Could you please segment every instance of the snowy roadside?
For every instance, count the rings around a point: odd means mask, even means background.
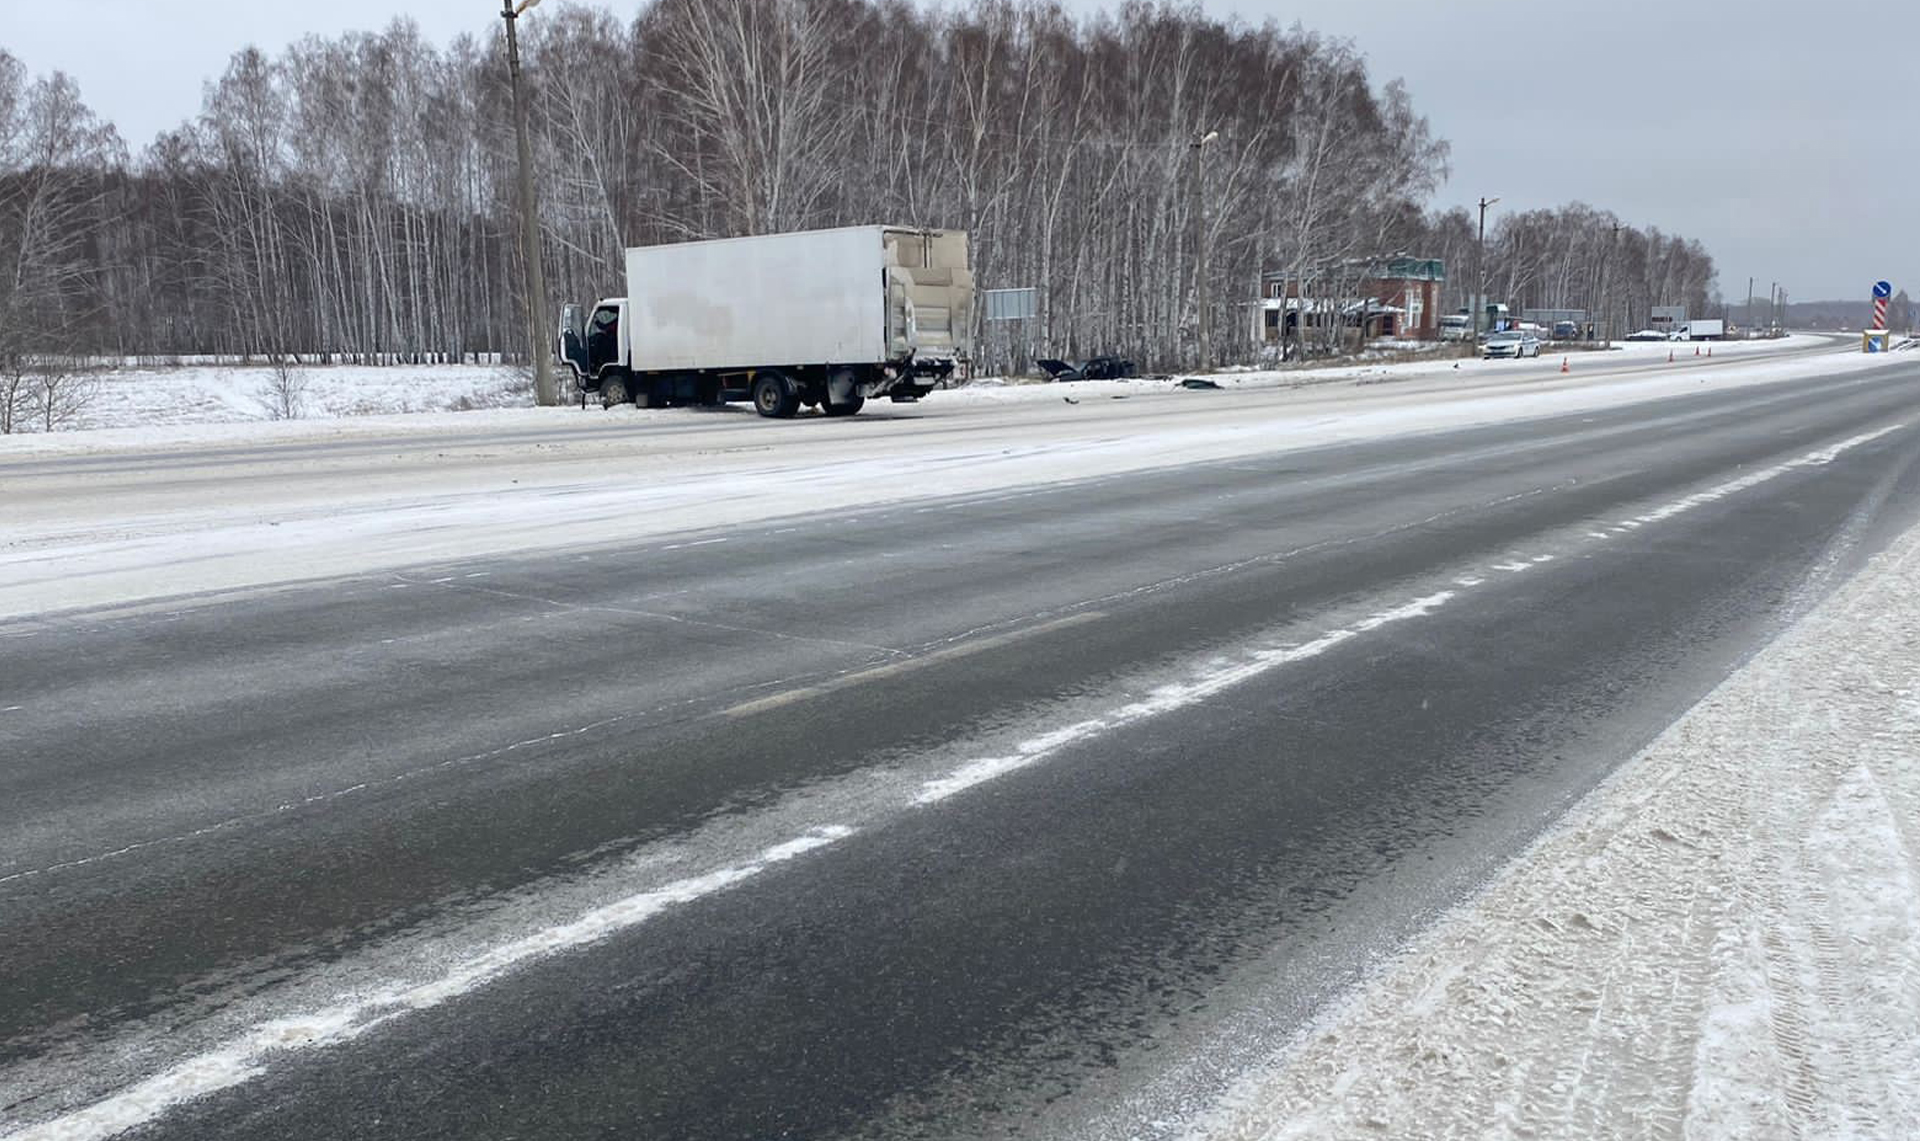
[[[900,413],[885,405],[869,418],[775,425],[749,412],[515,410],[369,419],[387,434],[377,455],[195,457],[195,448],[286,439],[264,432],[307,427],[306,422],[207,426],[233,435],[200,437],[194,428],[151,428],[0,438],[0,459],[164,450],[208,464],[149,479],[110,467],[24,471],[8,497],[8,526],[0,532],[0,616],[19,616],[566,546],[630,544],[665,536],[940,496],[980,494],[1322,445],[1581,412],[1676,396],[1884,367],[1885,359],[1830,351],[1692,367],[1515,375],[1512,381],[1454,381],[1218,393],[1181,391],[1063,405],[1059,386],[1035,386],[1033,403],[1011,408],[948,392]],[[678,417],[674,432],[626,432],[656,417]],[[330,434],[293,438],[351,441],[343,420],[319,422]],[[806,496],[766,496],[769,483],[808,487]]]
[[[1190,1135],[1220,1141],[1363,1137],[1708,1137],[1920,1137],[1920,650],[1920,529],[1911,530],[1579,804],[1471,901],[1440,922],[1262,1071],[1246,1079]]]
[[[203,365],[168,368],[124,368],[104,373],[70,426],[51,433],[26,432],[0,437],[0,455],[94,452],[132,448],[325,439],[398,433],[443,434],[535,428],[604,426],[610,420],[596,404],[583,414],[577,404],[551,409],[532,408],[527,380],[515,370],[492,365],[370,366],[315,366],[298,370],[298,416],[281,416],[272,369],[260,366]],[[1508,379],[1521,372],[1550,373],[1551,360],[1519,362],[1438,358],[1226,372],[1206,378],[1226,390],[1325,389],[1427,380],[1468,385]],[[1144,378],[1052,384],[984,378],[963,387],[934,394],[923,407],[958,409],[1166,394],[1177,390],[1178,380]],[[1571,368],[1579,377],[1616,368],[1659,364],[1674,351],[1677,370],[1701,363],[1692,345],[1621,343],[1613,351],[1573,353]],[[1797,335],[1773,341],[1731,342],[1713,346],[1714,360],[1762,361],[1834,344],[1828,337]],[[614,414],[630,422],[686,421],[686,410],[644,411],[628,407]]]

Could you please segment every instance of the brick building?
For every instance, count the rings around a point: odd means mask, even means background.
[[[1296,337],[1300,324],[1324,330],[1335,323],[1359,331],[1360,338],[1437,339],[1440,331],[1441,295],[1446,278],[1443,261],[1400,256],[1342,263],[1303,278],[1281,270],[1264,274],[1256,339],[1266,344]]]

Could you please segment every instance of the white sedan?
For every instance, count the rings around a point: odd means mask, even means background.
[[[1535,334],[1525,331],[1494,333],[1483,343],[1483,359],[1539,357],[1541,349],[1541,343]]]

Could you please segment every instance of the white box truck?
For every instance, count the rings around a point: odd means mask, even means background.
[[[606,407],[630,401],[645,407],[750,400],[765,417],[792,417],[804,405],[834,416],[856,414],[870,397],[915,401],[965,366],[970,354],[973,290],[965,232],[875,225],[633,248],[626,251],[627,296],[602,299],[589,314],[578,304],[564,307],[557,352],[583,392],[597,392]]]
[[[1686,323],[1685,334],[1687,339],[1696,341],[1725,339],[1725,321],[1720,319],[1696,319]]]

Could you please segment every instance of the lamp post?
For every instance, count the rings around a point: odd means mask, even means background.
[[[1194,186],[1196,226],[1195,245],[1196,274],[1197,334],[1200,367],[1204,369],[1211,364],[1211,353],[1206,248],[1206,235],[1203,156],[1205,147],[1218,139],[1218,130],[1211,130],[1197,137],[1190,145],[1194,158]]]
[[[523,253],[527,265],[529,349],[534,369],[536,402],[541,406],[551,406],[557,403],[551,358],[544,348],[546,289],[541,255],[529,133],[522,89],[516,20],[541,0],[503,0],[502,16],[506,25],[506,40],[519,170],[518,174]]]
[[[1476,251],[1475,279],[1478,292],[1474,303],[1475,307],[1474,326],[1476,334],[1485,331],[1483,325],[1487,308],[1484,254],[1485,219],[1488,208],[1500,201],[1499,197],[1483,197],[1479,201],[1479,224]]]

